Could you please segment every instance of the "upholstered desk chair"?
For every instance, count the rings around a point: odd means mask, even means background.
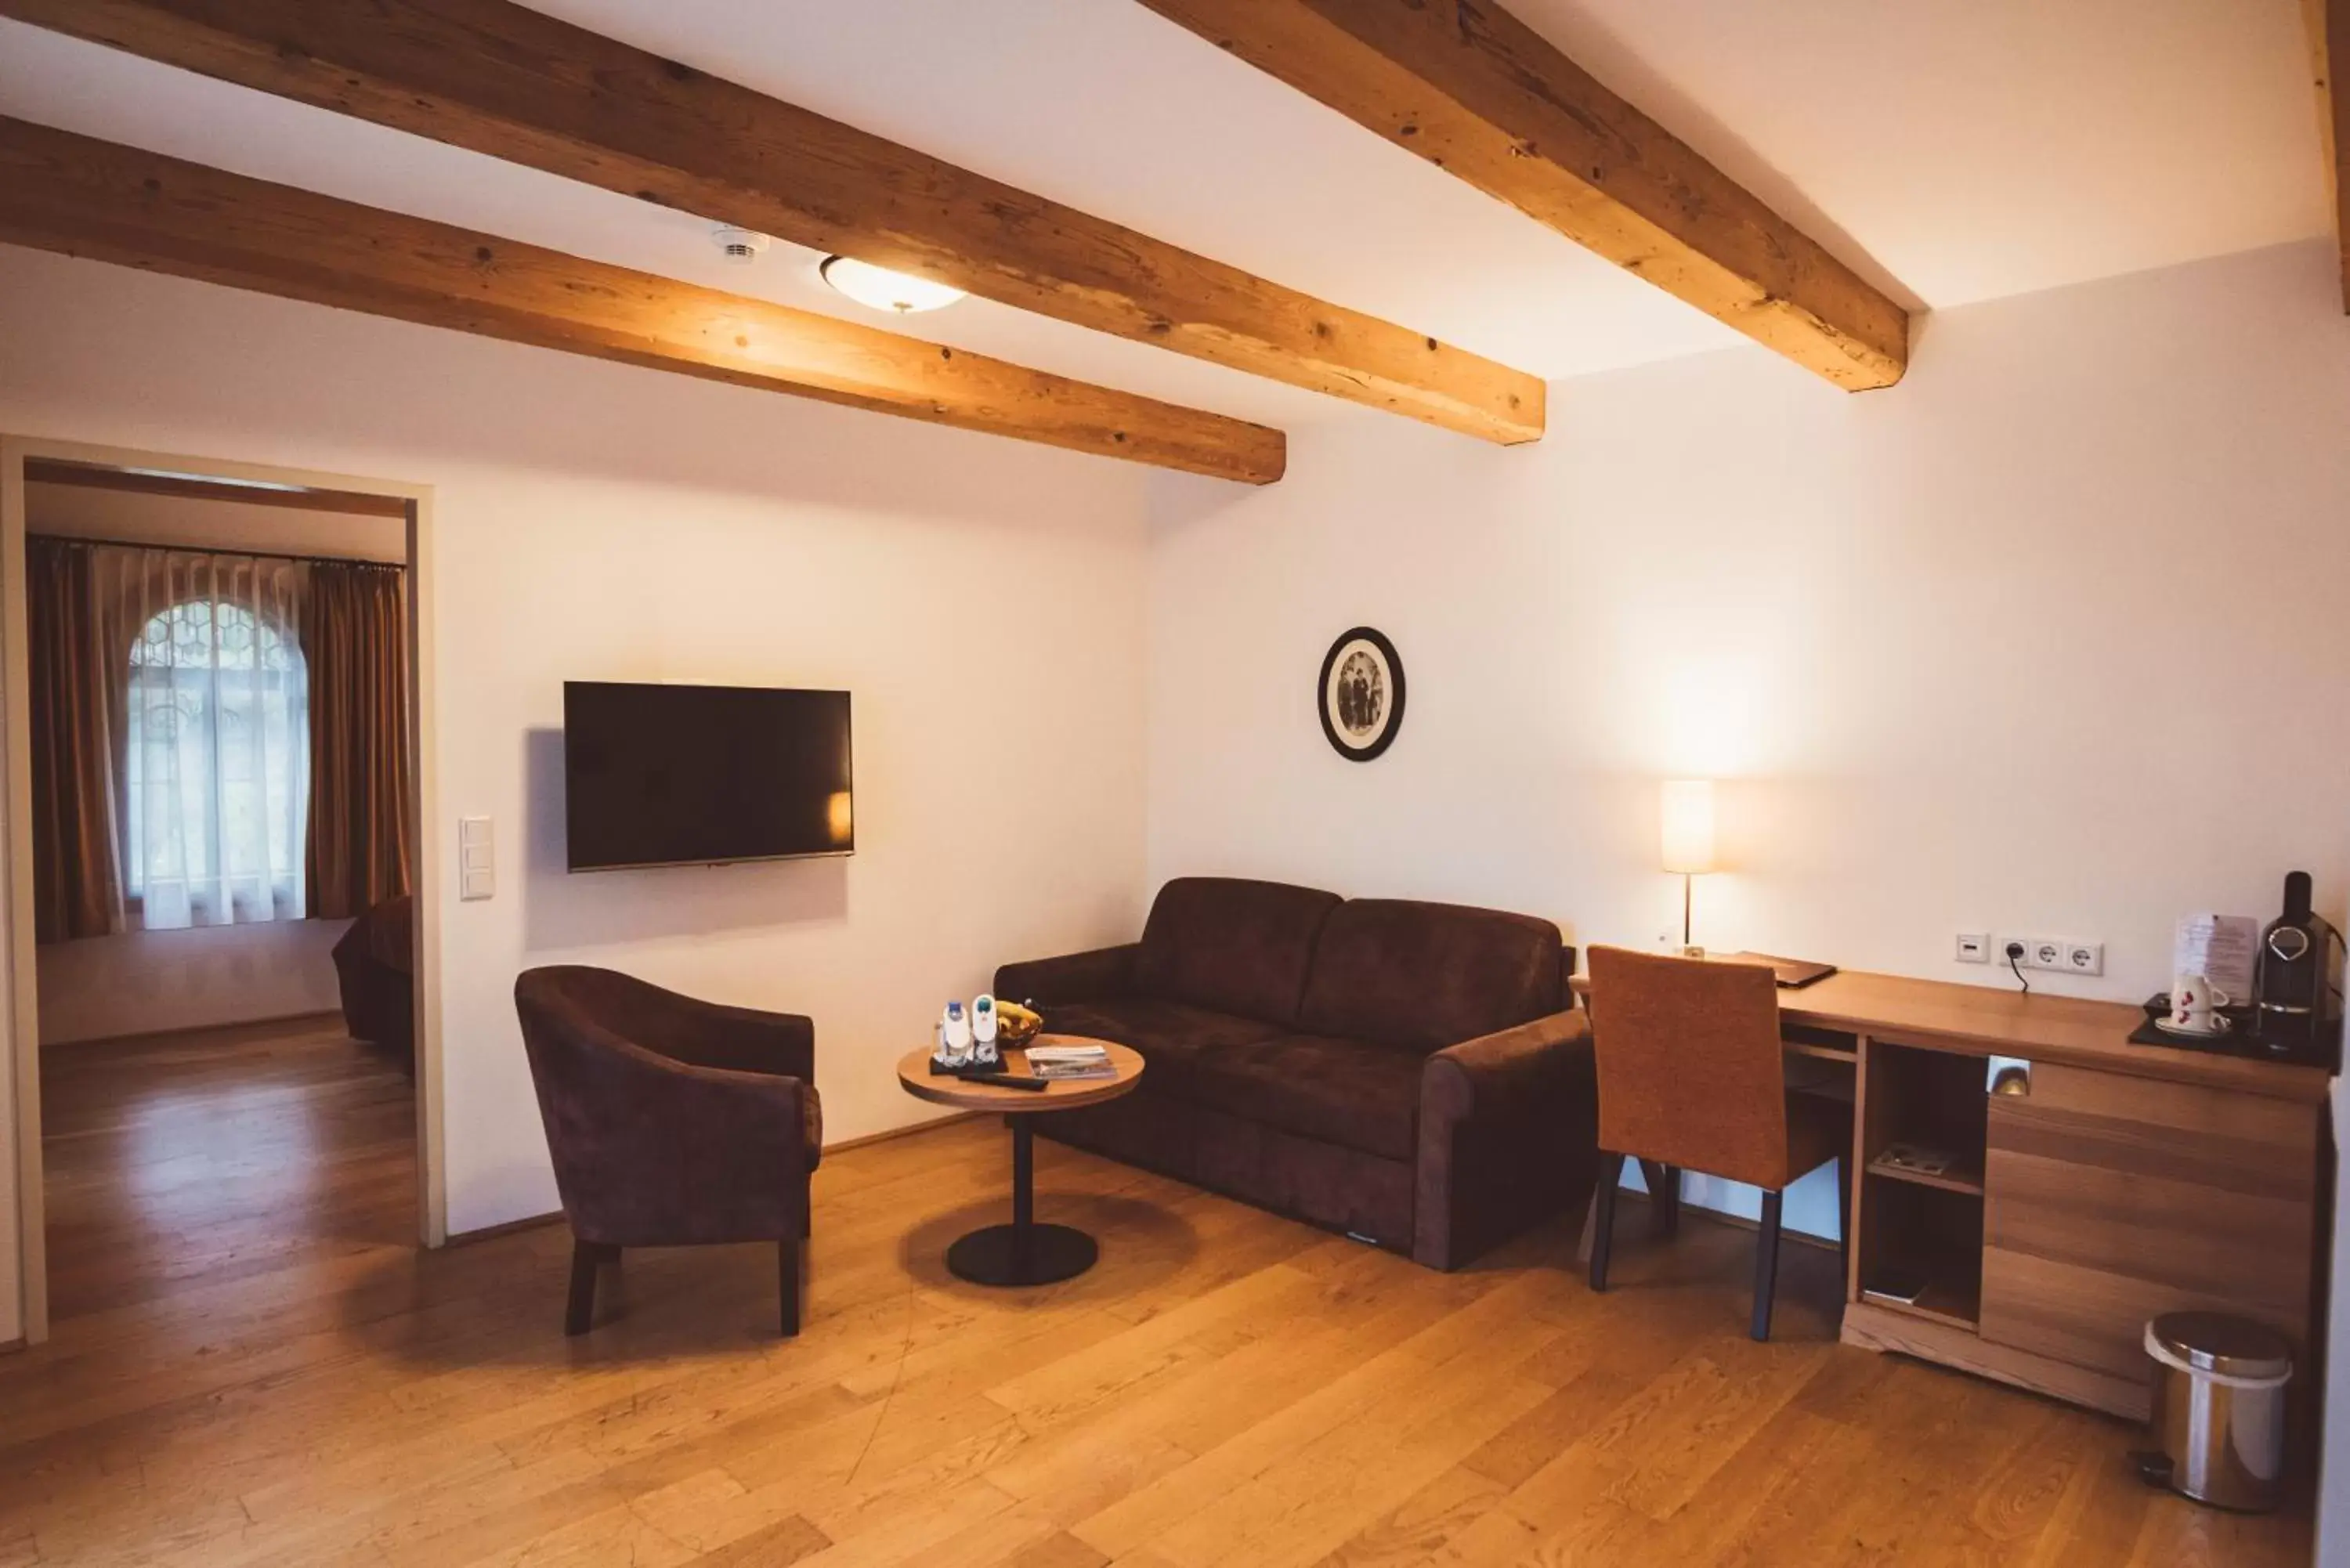
[[[1660,1167],[1666,1190],[1656,1194],[1657,1214],[1669,1231],[1677,1214],[1679,1172],[1685,1168],[1756,1186],[1764,1191],[1755,1272],[1752,1334],[1758,1342],[1770,1338],[1783,1190],[1793,1180],[1832,1160],[1838,1162],[1846,1225],[1854,1116],[1850,1104],[1790,1089],[1785,1078],[1774,972],[1765,966],[1648,955],[1616,948],[1591,949],[1589,1002],[1597,1081],[1600,1159],[1589,1282],[1596,1292],[1607,1289],[1618,1175],[1627,1156]]]
[[[808,1228],[808,1185],[821,1150],[821,1110],[813,1074],[813,1026],[809,1018],[716,1005],[676,994],[617,971],[569,966],[533,969],[517,978],[515,999],[560,1195],[575,1241],[566,1333],[577,1336],[591,1325],[598,1267],[625,1248],[772,1241],[778,1246],[782,1333],[796,1334],[800,1317],[800,1243]]]

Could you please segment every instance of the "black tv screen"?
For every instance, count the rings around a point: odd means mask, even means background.
[[[574,871],[849,854],[854,849],[849,693],[844,691],[575,681],[565,685],[567,865]]]

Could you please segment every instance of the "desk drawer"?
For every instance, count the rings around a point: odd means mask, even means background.
[[[2028,1096],[1991,1096],[1988,1109],[1981,1337],[1988,1341],[2129,1376],[2143,1373],[2142,1327],[2162,1312],[2192,1308],[2233,1312],[2269,1323],[2305,1345],[2319,1135],[2317,1107],[2224,1091],[2043,1064],[2034,1068]]]

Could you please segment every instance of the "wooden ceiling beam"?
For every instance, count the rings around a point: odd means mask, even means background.
[[[383,211],[15,119],[0,118],[0,241],[286,297],[1253,483],[1277,481],[1286,464],[1282,431],[1045,373],[855,323],[586,260],[461,228]]]
[[[2350,312],[2350,169],[2343,161],[2350,156],[2350,88],[2336,84],[2336,69],[2350,69],[2350,0],[2303,0],[2310,44],[2329,213],[2333,213],[2343,282],[2345,312]]]
[[[1614,93],[1492,0],[1140,0],[1149,8],[1848,390],[1885,387],[1899,379],[1908,358],[1908,312],[1692,150]]]
[[[1542,380],[1368,315],[1337,306],[505,0],[0,0],[0,15],[795,243],[941,282],[988,298],[1507,444],[1538,439],[1544,424]]]

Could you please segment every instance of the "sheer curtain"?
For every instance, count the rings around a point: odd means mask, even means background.
[[[305,606],[307,566],[292,559],[108,546],[93,551],[94,587],[104,643],[121,651],[120,711],[113,728],[121,742],[119,814],[128,924],[151,929],[303,919],[303,864],[310,768],[306,664],[297,641]]]

